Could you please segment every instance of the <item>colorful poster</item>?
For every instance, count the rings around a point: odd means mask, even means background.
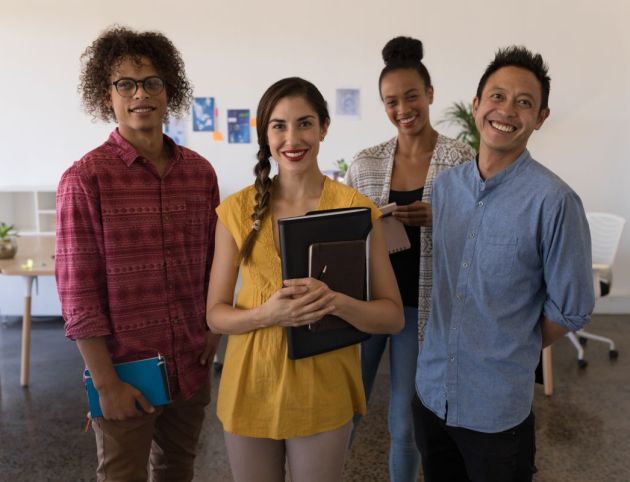
[[[167,122],[164,125],[164,133],[175,141],[175,143],[182,146],[186,146],[187,142],[187,119],[169,118]]]
[[[193,103],[193,131],[215,131],[215,118],[214,97],[195,97]]]
[[[228,140],[229,143],[250,143],[250,113],[249,109],[229,109],[227,116]]]
[[[360,89],[337,89],[336,94],[336,115],[343,116],[360,117]]]

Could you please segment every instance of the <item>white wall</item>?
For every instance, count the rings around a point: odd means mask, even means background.
[[[0,185],[54,185],[70,163],[104,140],[112,126],[94,123],[82,112],[77,93],[80,54],[102,29],[115,22],[140,29],[157,29],[168,35],[182,52],[197,95],[215,97],[221,112],[221,129],[226,133],[226,108],[255,108],[261,93],[274,81],[289,75],[301,75],[318,85],[334,110],[334,92],[337,87],[359,87],[362,92],[362,120],[335,119],[320,155],[321,168],[331,168],[333,160],[343,157],[349,160],[358,149],[385,140],[394,134],[383,113],[376,86],[381,67],[380,48],[395,34],[418,36],[425,44],[425,61],[432,75],[437,95],[432,111],[434,124],[452,101],[472,99],[480,75],[497,47],[517,43],[542,53],[549,63],[552,81],[550,118],[529,144],[534,157],[563,177],[582,197],[586,210],[615,212],[630,220],[630,204],[625,190],[630,183],[630,146],[626,141],[630,108],[630,33],[625,24],[630,16],[630,1],[607,0],[597,7],[590,1],[533,0],[528,2],[513,0],[454,1],[392,0],[385,2],[349,1],[247,0],[241,2],[181,0],[177,2],[127,1],[39,1],[3,2],[0,8],[0,57],[4,66],[0,81]],[[213,142],[209,134],[189,132],[189,145],[210,160],[217,171],[224,196],[251,182],[256,144],[234,145]],[[630,312],[630,224],[625,232],[615,267],[615,285],[606,310]],[[443,133],[451,133],[450,129],[438,126]]]

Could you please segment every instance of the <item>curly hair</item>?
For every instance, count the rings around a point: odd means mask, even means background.
[[[115,121],[114,112],[108,103],[111,91],[111,76],[115,69],[126,59],[131,59],[138,67],[142,62],[142,58],[149,59],[164,82],[167,96],[167,115],[181,116],[189,109],[193,95],[192,86],[186,77],[184,62],[179,52],[170,40],[158,32],[137,32],[125,27],[114,26],[105,30],[81,55],[82,68],[78,90],[81,96],[85,110],[95,118],[99,118],[104,121]]]

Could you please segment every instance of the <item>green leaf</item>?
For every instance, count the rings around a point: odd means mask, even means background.
[[[341,173],[341,175],[345,175],[346,172],[348,168],[348,163],[347,165],[346,161],[342,158],[335,161],[335,164]]]
[[[459,129],[459,132],[455,138],[471,146],[477,153],[479,150],[480,137],[476,126],[472,110],[472,104],[461,102],[454,102],[452,106],[445,111],[443,119],[438,122],[438,124],[456,125]]]
[[[13,225],[8,225],[4,222],[0,222],[0,239],[3,239],[10,236],[17,235],[17,231],[15,229]]]

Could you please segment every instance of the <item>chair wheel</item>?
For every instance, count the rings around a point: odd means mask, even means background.
[[[578,365],[579,368],[582,369],[586,368],[588,364],[588,361],[582,359],[577,361]]]
[[[588,339],[586,337],[580,336],[579,335],[578,339],[581,346],[586,346]]]
[[[215,362],[214,361],[213,366],[215,373],[220,374],[222,373],[223,365],[223,364],[219,362]]]
[[[617,350],[610,350],[609,353],[609,358],[612,360],[617,359],[619,354]]]

